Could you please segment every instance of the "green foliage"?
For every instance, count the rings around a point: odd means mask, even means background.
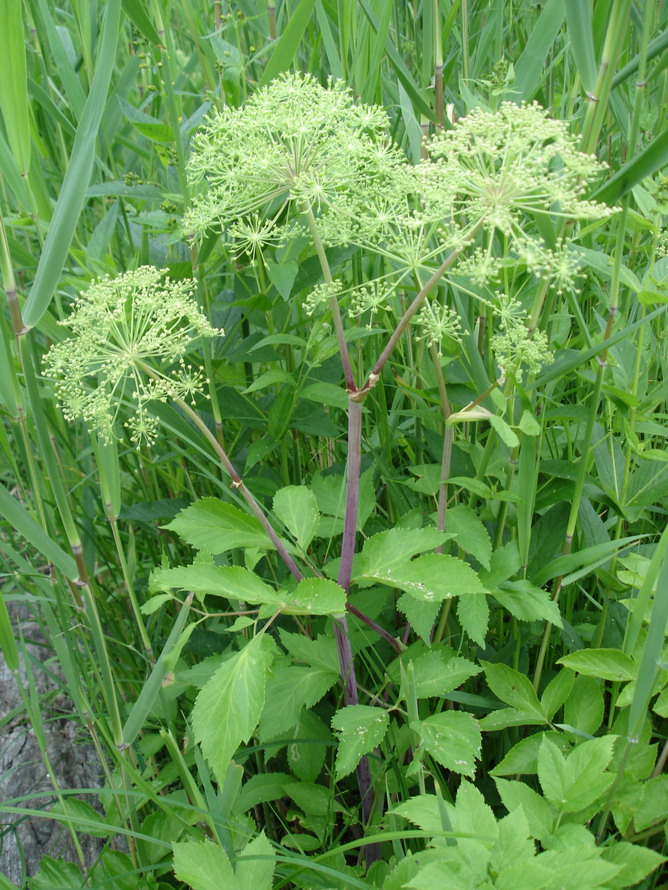
[[[73,724],[93,739],[103,779],[80,800],[60,781],[48,806],[2,802],[3,821],[51,818],[71,838],[91,834],[103,847],[96,862],[47,856],[25,887],[212,888],[450,888],[454,890],[658,887],[666,851],[667,581],[666,341],[666,10],[659,4],[559,2],[390,4],[375,0],[265,4],[50,4],[5,2],[0,85],[0,270],[7,303],[0,317],[0,551],[3,563],[0,648],[20,684],[27,652],[14,615],[30,610],[52,650],[42,668],[56,688],[40,696],[30,655],[16,719],[33,726],[39,744],[57,716],[51,703],[71,697]]]

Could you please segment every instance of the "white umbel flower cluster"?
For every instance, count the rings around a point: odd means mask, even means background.
[[[75,336],[53,345],[44,360],[45,374],[56,381],[56,392],[67,420],[82,418],[108,441],[118,436],[117,421],[123,402],[129,406],[129,419],[124,423],[134,444],[150,443],[156,438],[158,422],[146,406],[153,400],[164,401],[176,397],[192,401],[207,383],[202,371],[185,363],[184,356],[194,338],[221,336],[224,331],[213,328],[197,306],[192,293],[197,283],[191,280],[172,281],[164,270],[145,266],[113,278],[105,278],[94,283],[77,299],[74,310],[65,323]],[[176,365],[170,372],[162,369]]]

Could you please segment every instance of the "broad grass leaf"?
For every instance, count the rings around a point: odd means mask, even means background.
[[[570,49],[584,88],[588,94],[592,94],[595,88],[597,73],[597,66],[593,40],[591,13],[589,4],[580,2],[580,0],[564,0],[568,39],[570,43]]]
[[[591,200],[602,202],[612,205],[631,190],[638,183],[664,167],[668,164],[668,130],[664,130],[661,134],[657,136],[641,151],[622,167],[600,188],[590,196]]]
[[[560,31],[565,11],[562,0],[548,0],[544,7],[527,40],[522,53],[514,64],[515,78],[507,98],[514,100],[518,98],[527,101],[533,98],[540,83],[542,73],[552,45]]]
[[[222,664],[198,694],[192,713],[192,721],[195,738],[212,768],[221,788],[233,755],[240,743],[248,741],[259,721],[264,704],[267,672],[273,656],[271,639],[262,634],[253,638],[244,648]]]
[[[315,4],[315,0],[300,0],[299,4],[293,11],[282,33],[276,42],[271,55],[258,84],[258,88],[263,87],[279,74],[291,67],[300,42],[307,27]]]
[[[439,763],[447,769],[473,778],[476,770],[476,760],[480,758],[481,744],[481,733],[476,719],[471,714],[461,711],[445,711],[429,717],[424,720],[411,722],[411,728],[419,734],[421,746]]]
[[[121,5],[120,0],[110,0],[105,5],[105,16],[98,44],[100,49],[90,90],[77,129],[76,135],[60,192],[39,261],[30,293],[24,307],[23,318],[26,326],[31,327],[38,323],[46,311],[59,283],[80,214],[84,203],[96,156],[95,145],[116,60],[116,49],[120,35]]]
[[[306,551],[316,533],[320,516],[315,496],[311,490],[305,486],[299,486],[291,485],[281,489],[274,495],[273,508],[275,513],[294,537],[301,548]]]
[[[263,832],[259,836],[249,843],[237,857],[236,866],[236,873],[237,881],[241,890],[271,890],[276,862],[276,851]]]
[[[241,886],[235,877],[233,869],[229,859],[223,848],[207,839],[202,842],[179,842],[172,845],[174,856],[173,864],[175,876],[179,879],[188,883],[193,890],[219,890],[223,886],[228,890],[241,890]]]
[[[362,705],[349,705],[336,712],[331,721],[332,726],[339,734],[339,743],[336,756],[336,777],[340,779],[353,772],[363,756],[373,750],[383,739],[389,725],[389,713],[383,709]]]
[[[12,671],[18,670],[19,666],[19,660],[18,649],[13,629],[4,596],[0,596],[0,651],[3,655],[8,668]]]
[[[171,628],[169,635],[158,659],[147,679],[144,679],[138,696],[130,711],[122,731],[123,744],[127,746],[132,744],[139,733],[145,725],[147,718],[160,694],[162,684],[167,673],[171,669],[182,648],[195,626],[193,623],[186,628],[186,621],[190,611],[192,595],[187,598]]]
[[[561,664],[581,674],[607,680],[620,682],[634,679],[636,670],[633,660],[627,655],[615,649],[600,648],[581,650],[569,654],[559,659],[557,663]]]
[[[0,19],[2,23],[0,34],[0,108],[10,146],[20,174],[24,177],[28,175],[30,167],[31,142],[26,63],[26,47],[23,20],[23,5],[21,0],[0,0]]]
[[[209,497],[197,501],[178,514],[165,528],[174,531],[186,542],[197,549],[203,549],[213,554],[218,554],[228,550],[243,547],[255,547],[268,548],[273,546],[258,520],[232,505],[215,498]]]
[[[10,527],[32,544],[45,558],[55,566],[70,580],[76,580],[79,575],[75,560],[58,545],[35,521],[28,512],[8,490],[4,485],[0,484],[0,515],[6,519]]]

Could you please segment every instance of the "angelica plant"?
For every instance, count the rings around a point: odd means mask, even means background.
[[[330,80],[325,88],[310,76],[286,74],[256,93],[244,107],[214,114],[194,141],[188,171],[196,197],[184,220],[185,230],[200,239],[209,229],[223,233],[236,257],[247,256],[253,265],[264,267],[270,251],[308,235],[321,267],[321,281],[312,287],[303,305],[306,314],[332,313],[348,400],[348,443],[345,515],[337,582],[347,595],[351,584],[356,547],[361,453],[362,403],[381,378],[384,366],[413,321],[417,326],[416,344],[424,343],[434,358],[445,415],[450,409],[439,360],[444,344],[455,350],[463,335],[459,314],[435,292],[456,272],[483,286],[508,282],[508,269],[514,266],[520,276],[548,279],[558,292],[573,286],[577,268],[565,243],[547,245],[536,217],[592,219],[608,215],[608,208],[582,198],[587,180],[599,170],[597,159],[579,152],[564,123],[552,120],[538,106],[503,104],[498,113],[476,111],[427,144],[427,158],[413,167],[388,137],[388,117],[382,109],[356,103],[347,87]],[[531,335],[525,323],[526,309],[514,296],[471,292],[499,320],[491,341],[501,373],[513,379],[523,371],[535,372],[551,358],[545,333]],[[341,309],[368,327],[389,329],[385,344],[372,368],[353,368]],[[358,705],[355,672],[345,615],[333,614],[346,705]],[[373,257],[375,273],[360,280],[345,272],[334,280],[327,249],[344,246],[358,251],[360,256]],[[365,818],[370,816],[372,796],[368,766],[363,756],[356,770]],[[453,429],[446,429],[442,472],[448,468]],[[439,530],[444,529],[444,485],[439,496]],[[402,297],[411,291],[415,294],[406,308]]]
[[[264,641],[266,629],[279,613],[329,615],[333,622],[346,714],[337,716],[334,728],[365,739],[353,761],[336,762],[340,776],[356,771],[364,822],[369,822],[375,805],[368,753],[384,737],[388,716],[360,704],[346,612],[350,611],[399,651],[403,645],[348,600],[357,578],[402,589],[399,608],[426,640],[443,606],[436,639],[443,635],[450,597],[484,592],[484,586],[468,563],[444,552],[448,478],[455,427],[445,423],[436,528],[424,531],[394,565],[395,539],[365,545],[362,555],[356,549],[362,451],[362,405],[379,381],[402,336],[411,338],[417,351],[433,360],[444,422],[451,413],[441,353],[458,351],[467,325],[450,297],[455,288],[468,292],[490,319],[489,341],[497,364],[491,385],[461,413],[480,403],[505,375],[507,401],[520,374],[537,372],[551,357],[546,332],[528,329],[526,299],[542,280],[559,292],[574,287],[578,268],[566,240],[548,244],[543,235],[555,218],[590,220],[608,215],[609,209],[582,198],[587,179],[600,169],[595,159],[579,152],[566,127],[535,106],[503,104],[498,112],[476,111],[427,143],[427,158],[412,166],[389,136],[389,118],[383,109],[357,103],[347,87],[331,80],[323,87],[311,76],[285,74],[255,94],[243,108],[227,108],[211,116],[193,142],[187,177],[195,196],[182,224],[197,243],[210,231],[220,233],[236,262],[248,261],[261,283],[291,248],[300,261],[316,257],[321,279],[289,307],[294,317],[331,314],[347,398],[348,427],[344,517],[336,583],[322,578],[325,569],[305,552],[317,529],[311,520],[318,507],[311,492],[289,485],[274,500],[274,508],[303,551],[290,550],[190,401],[207,381],[184,361],[192,338],[219,336],[194,303],[191,283],[169,281],[161,271],[145,268],[94,285],[79,300],[69,322],[77,337],[54,345],[45,363],[69,419],[80,415],[107,438],[117,434],[123,404],[135,412],[126,422],[133,443],[150,442],[158,431],[150,401],[172,399],[203,434],[290,573],[295,590],[272,589],[249,569],[199,564],[156,573],[156,590],[184,586],[205,595],[209,590],[261,606],[257,619],[272,616],[237,658],[226,661],[200,692],[192,715],[195,737],[223,783],[228,757],[257,727],[273,651]],[[366,368],[350,350],[345,318],[366,326],[380,344],[376,360]],[[233,699],[236,672],[252,675],[258,691],[249,704]],[[479,746],[479,730],[469,733],[470,756],[446,765],[470,776]],[[331,249],[344,247],[354,255],[353,264],[331,271]],[[195,546],[219,546],[206,532],[189,537],[187,520],[174,523]],[[410,712],[416,747],[429,744],[427,733],[421,743],[418,714]],[[207,529],[217,507],[203,506]],[[368,863],[378,856],[373,845],[366,850]],[[436,551],[411,562],[411,557],[426,550]]]

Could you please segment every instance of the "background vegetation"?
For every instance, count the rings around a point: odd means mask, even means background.
[[[45,670],[68,697],[71,719],[99,757],[100,788],[61,788],[50,763],[53,796],[0,802],[4,822],[28,817],[57,819],[69,835],[101,839],[94,861],[51,859],[26,884],[33,890],[81,887],[323,887],[659,887],[665,843],[668,700],[665,637],[668,614],[666,360],[668,164],[668,8],[665,1],[490,0],[215,2],[65,2],[2,0],[0,42],[2,281],[7,299],[0,320],[0,393],[2,466],[0,547],[4,568],[0,643],[24,695],[21,715],[42,739],[53,713],[37,692],[35,672]],[[325,568],[340,554],[347,438],[341,366],[326,318],[307,319],[301,305],[320,278],[316,253],[307,244],[272,255],[263,275],[213,235],[194,247],[179,226],[193,196],[186,169],[192,136],[211,110],[237,106],[286,69],[343,79],[361,101],[387,109],[393,138],[416,164],[425,138],[480,106],[494,110],[504,101],[536,101],[580,136],[581,146],[608,165],[588,194],[618,209],[611,218],[571,229],[580,268],[575,286],[550,294],[532,323],[546,333],[554,361],[507,390],[494,388],[493,319],[456,281],[440,293],[460,314],[467,336],[438,361],[414,335],[403,338],[363,411],[360,544],[398,527],[400,537],[383,539],[387,561],[406,533],[433,527],[441,483],[443,444],[451,434],[446,552],[477,572],[490,613],[445,606],[428,624],[397,609],[392,586],[361,584],[350,601],[386,634],[350,616],[360,704],[383,716],[382,732],[355,745],[356,726],[346,725],[330,618],[280,615],[271,626],[276,652],[258,732],[243,711],[211,726],[240,721],[230,769],[214,768],[193,738],[192,703],[216,670],[252,646],[255,616],[233,599],[194,600],[148,581],[154,570],[200,560],[256,571],[267,583],[286,583],[281,561],[263,543],[210,443],[177,406],[156,404],[162,428],[150,450],[137,450],[128,438],[111,445],[63,417],[41,363],[49,344],[62,340],[73,299],[95,279],[147,265],[167,268],[174,279],[196,277],[198,303],[225,335],[191,352],[211,383],[196,408],[301,564]],[[392,325],[382,320],[369,332],[364,319],[347,322],[355,365],[369,369]],[[43,664],[32,661],[10,615],[19,606],[36,617],[54,654]],[[290,512],[276,492],[308,485],[317,506],[311,538]],[[223,558],[184,509],[203,498],[217,498],[214,535],[227,534]],[[373,813],[363,812],[353,770],[368,754],[376,799]],[[345,248],[330,252],[330,262],[354,283],[365,280],[364,258]],[[476,729],[440,731],[439,714],[473,714]],[[444,424],[474,401],[498,418]],[[549,243],[562,231],[555,219],[540,232]],[[455,753],[466,750],[476,765],[458,770]],[[254,693],[240,683],[235,701],[252,702]],[[523,292],[529,308],[539,281]],[[437,546],[427,535],[414,552]]]

